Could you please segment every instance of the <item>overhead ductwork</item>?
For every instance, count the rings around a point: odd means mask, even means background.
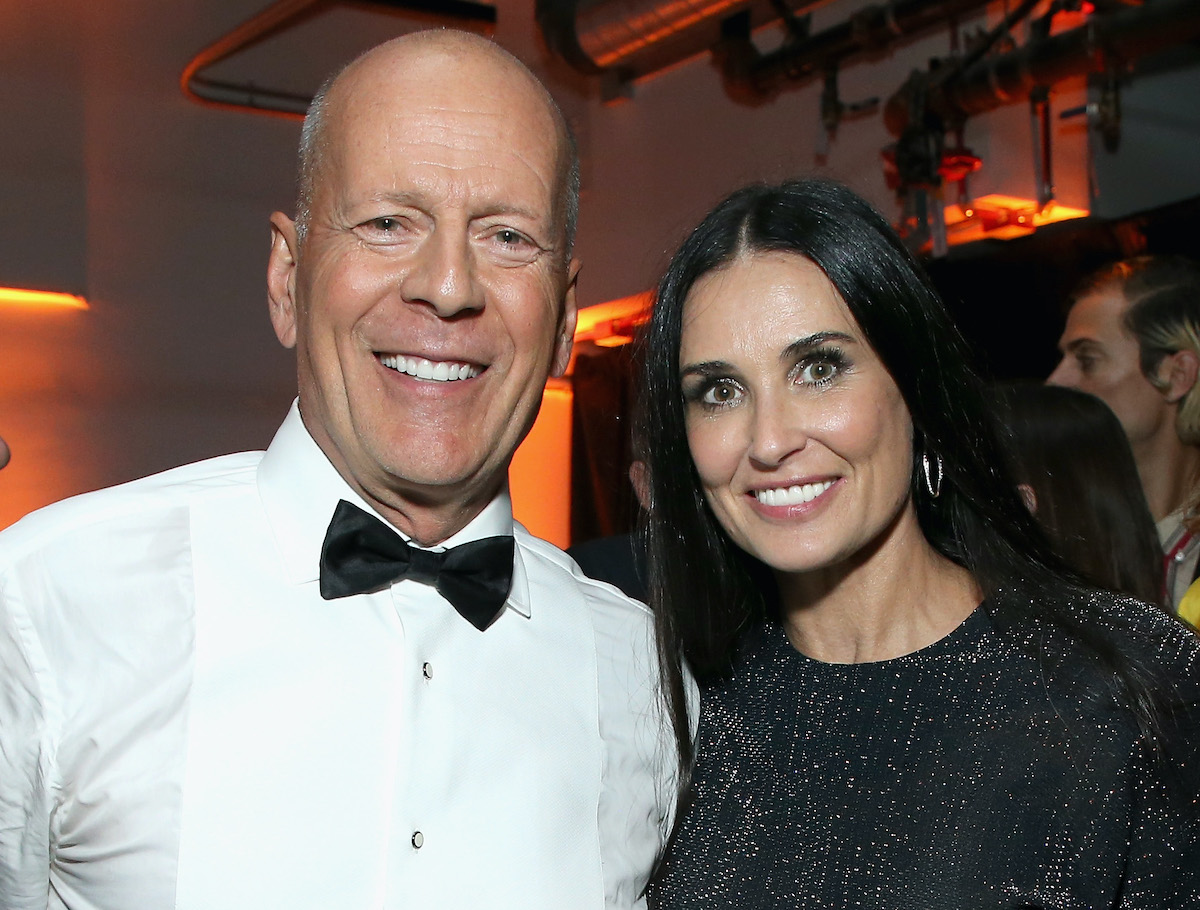
[[[755,27],[780,18],[770,0],[538,0],[536,6],[537,20],[547,44],[563,59],[585,74],[611,74],[623,79],[633,79],[665,68],[710,50],[721,38],[722,22],[735,14],[744,14]]]
[[[885,103],[884,122],[893,135],[900,136],[919,117],[936,116],[943,124],[952,124],[1005,105],[1029,99],[1035,92],[1072,77],[1093,73],[1118,72],[1141,56],[1200,38],[1200,3],[1195,0],[1155,0],[1138,7],[1090,17],[1085,25],[1054,35],[1033,36],[1018,50],[922,72],[917,72]],[[916,104],[923,110],[914,117]]]

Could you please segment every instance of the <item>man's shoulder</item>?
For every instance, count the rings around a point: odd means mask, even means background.
[[[542,569],[553,577],[556,584],[570,584],[576,587],[594,613],[620,616],[638,621],[651,622],[652,615],[647,605],[627,595],[613,585],[587,576],[570,556],[554,544],[532,535],[520,525],[516,523],[514,533],[518,546],[534,560]]]
[[[0,533],[0,564],[58,539],[79,534],[109,534],[122,527],[152,524],[171,511],[187,507],[198,500],[238,488],[252,488],[255,482],[256,470],[263,453],[256,451],[221,456],[189,464],[114,486],[64,499],[31,513]]]

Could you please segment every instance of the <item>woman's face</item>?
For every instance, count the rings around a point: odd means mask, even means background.
[[[913,519],[909,485],[912,460],[912,424],[900,391],[869,344],[836,289],[817,266],[797,254],[772,252],[747,255],[699,279],[685,300],[679,361],[689,445],[708,503],[733,542],[777,571],[798,573],[839,565],[878,540],[906,510]]]

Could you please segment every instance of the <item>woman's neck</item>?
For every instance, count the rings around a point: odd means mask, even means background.
[[[874,545],[845,563],[814,572],[795,574],[777,573],[784,625],[791,644],[808,657],[827,663],[861,663],[885,660],[911,653],[939,641],[960,625],[978,604],[982,596],[970,572],[939,554],[926,540],[912,511],[905,511]]]

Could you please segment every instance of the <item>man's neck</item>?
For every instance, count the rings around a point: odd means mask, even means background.
[[[1157,522],[1191,502],[1200,479],[1200,448],[1183,444],[1175,434],[1172,425],[1170,437],[1139,446],[1134,452],[1141,483],[1153,518]]]

